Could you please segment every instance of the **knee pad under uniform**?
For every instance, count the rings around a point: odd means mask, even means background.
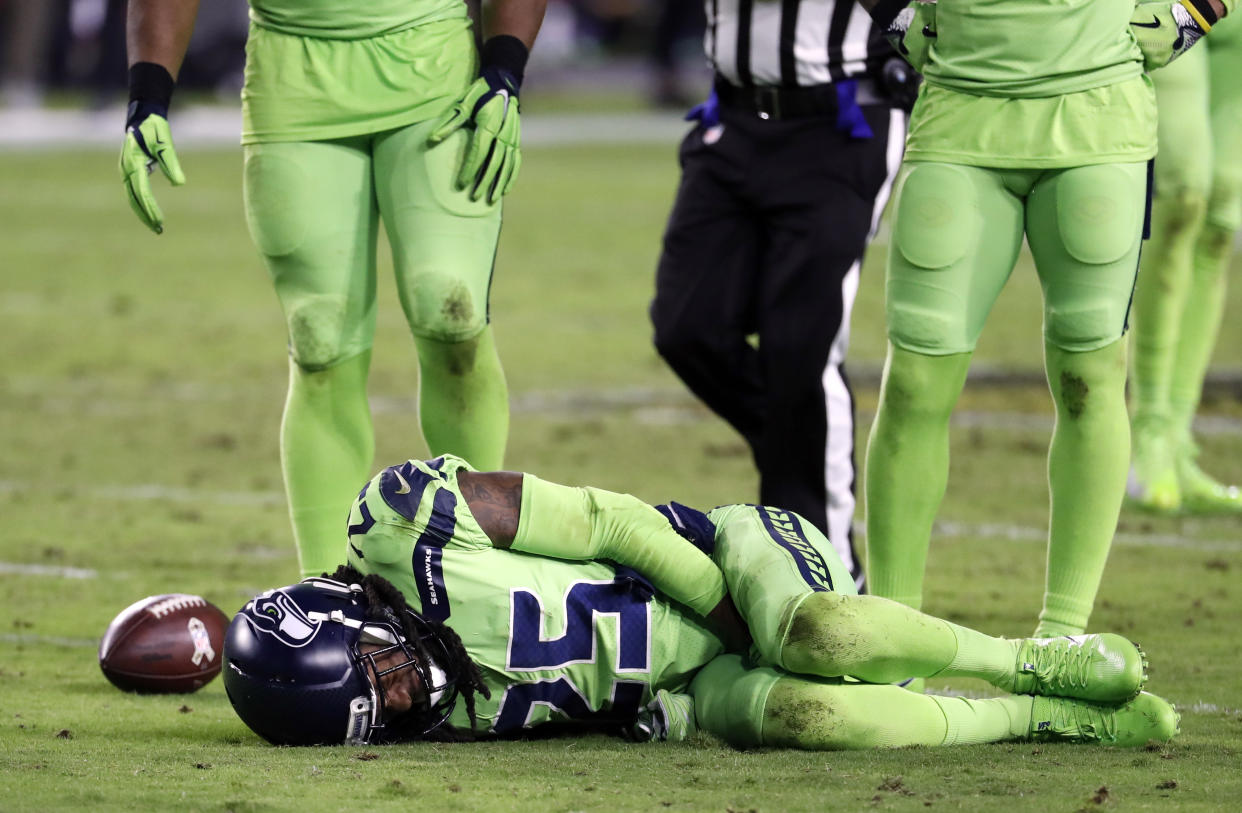
[[[944,355],[972,351],[991,307],[1008,278],[1021,240],[1020,206],[1005,191],[997,175],[981,168],[939,163],[912,163],[903,168],[897,194],[897,210],[887,272],[886,308],[889,339],[899,347],[924,354]]]

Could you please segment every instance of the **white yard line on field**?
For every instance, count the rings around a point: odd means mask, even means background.
[[[579,144],[667,144],[671,151],[691,126],[676,112],[633,111],[624,113],[584,113],[523,115],[522,142],[524,147],[556,146]],[[62,109],[0,110],[0,150],[21,149],[51,151],[86,147],[119,148],[124,108],[117,107],[99,111]],[[174,130],[178,147],[236,147],[240,144],[241,107],[200,105],[178,110]]]
[[[8,562],[0,562],[0,574],[14,575],[51,576],[68,579],[92,579],[98,577],[98,573],[95,569]]]
[[[76,638],[57,636],[49,636],[34,634],[19,634],[5,633],[0,635],[0,643],[23,645],[51,645],[74,648],[96,648],[100,644],[97,639]]]

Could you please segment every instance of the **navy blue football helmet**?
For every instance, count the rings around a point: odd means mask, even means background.
[[[235,616],[227,632],[223,654],[224,683],[228,697],[238,715],[256,734],[277,745],[359,744],[424,735],[444,723],[452,711],[457,694],[456,676],[446,672],[451,662],[443,640],[422,617],[407,608],[406,624],[388,606],[370,607],[362,587],[322,578],[312,578],[291,586],[265,592],[246,604]],[[383,691],[376,690],[380,677],[401,669],[415,669],[426,692],[410,711],[386,715]],[[375,661],[400,650],[405,660],[381,670]],[[412,638],[402,627],[414,630]]]

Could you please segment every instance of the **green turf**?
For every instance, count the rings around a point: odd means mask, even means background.
[[[169,223],[162,238],[147,234],[128,211],[109,153],[0,154],[0,324],[0,517],[0,563],[92,570],[90,578],[0,573],[0,810],[95,809],[279,810],[394,809],[654,810],[995,809],[1018,810],[1229,809],[1242,794],[1240,666],[1235,619],[1242,610],[1240,521],[1124,518],[1092,626],[1122,630],[1144,644],[1152,658],[1152,688],[1183,708],[1183,736],[1169,747],[1129,751],[1054,745],[1018,745],[858,754],[732,751],[713,741],[641,746],[598,737],[513,744],[425,745],[364,749],[274,749],[263,745],[234,718],[219,682],[187,697],[137,697],[116,692],[97,671],[94,646],[112,615],[140,596],[168,591],[196,591],[231,613],[253,593],[296,577],[275,446],[286,367],[280,310],[245,232],[237,151],[185,151],[186,189],[156,186]],[[754,498],[755,480],[745,448],[725,426],[690,401],[650,348],[646,313],[660,233],[676,181],[674,147],[527,149],[522,178],[508,206],[492,309],[516,405],[508,463],[549,477],[704,505]],[[954,468],[928,575],[927,609],[996,634],[1021,635],[1031,629],[1040,599],[1046,502],[1044,466],[1050,405],[1043,388],[970,386],[954,434]],[[391,462],[424,453],[414,414],[417,366],[386,275],[371,388],[377,415],[378,461]],[[1031,374],[1040,369],[1038,285],[1025,259],[998,306],[978,353],[980,365]],[[881,251],[868,260],[854,320],[856,368],[875,371],[883,357]],[[1209,469],[1242,482],[1241,406],[1219,399],[1208,408],[1226,427],[1205,441]],[[1227,324],[1215,361],[1218,371],[1242,368],[1242,319]],[[861,386],[862,430],[875,403],[874,386]],[[980,683],[934,684],[981,692]],[[1229,312],[1242,313],[1237,285]]]

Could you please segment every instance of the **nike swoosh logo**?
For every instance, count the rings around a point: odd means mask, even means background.
[[[1153,29],[1161,28],[1161,22],[1153,15],[1153,21],[1149,23],[1130,22],[1132,26]]]
[[[922,30],[922,36],[929,39],[933,38],[937,38],[937,32],[931,29],[929,25],[925,25]]]
[[[411,488],[409,484],[395,468],[393,472],[396,477],[399,481],[401,485],[395,492],[397,494],[407,494],[411,492]]]

